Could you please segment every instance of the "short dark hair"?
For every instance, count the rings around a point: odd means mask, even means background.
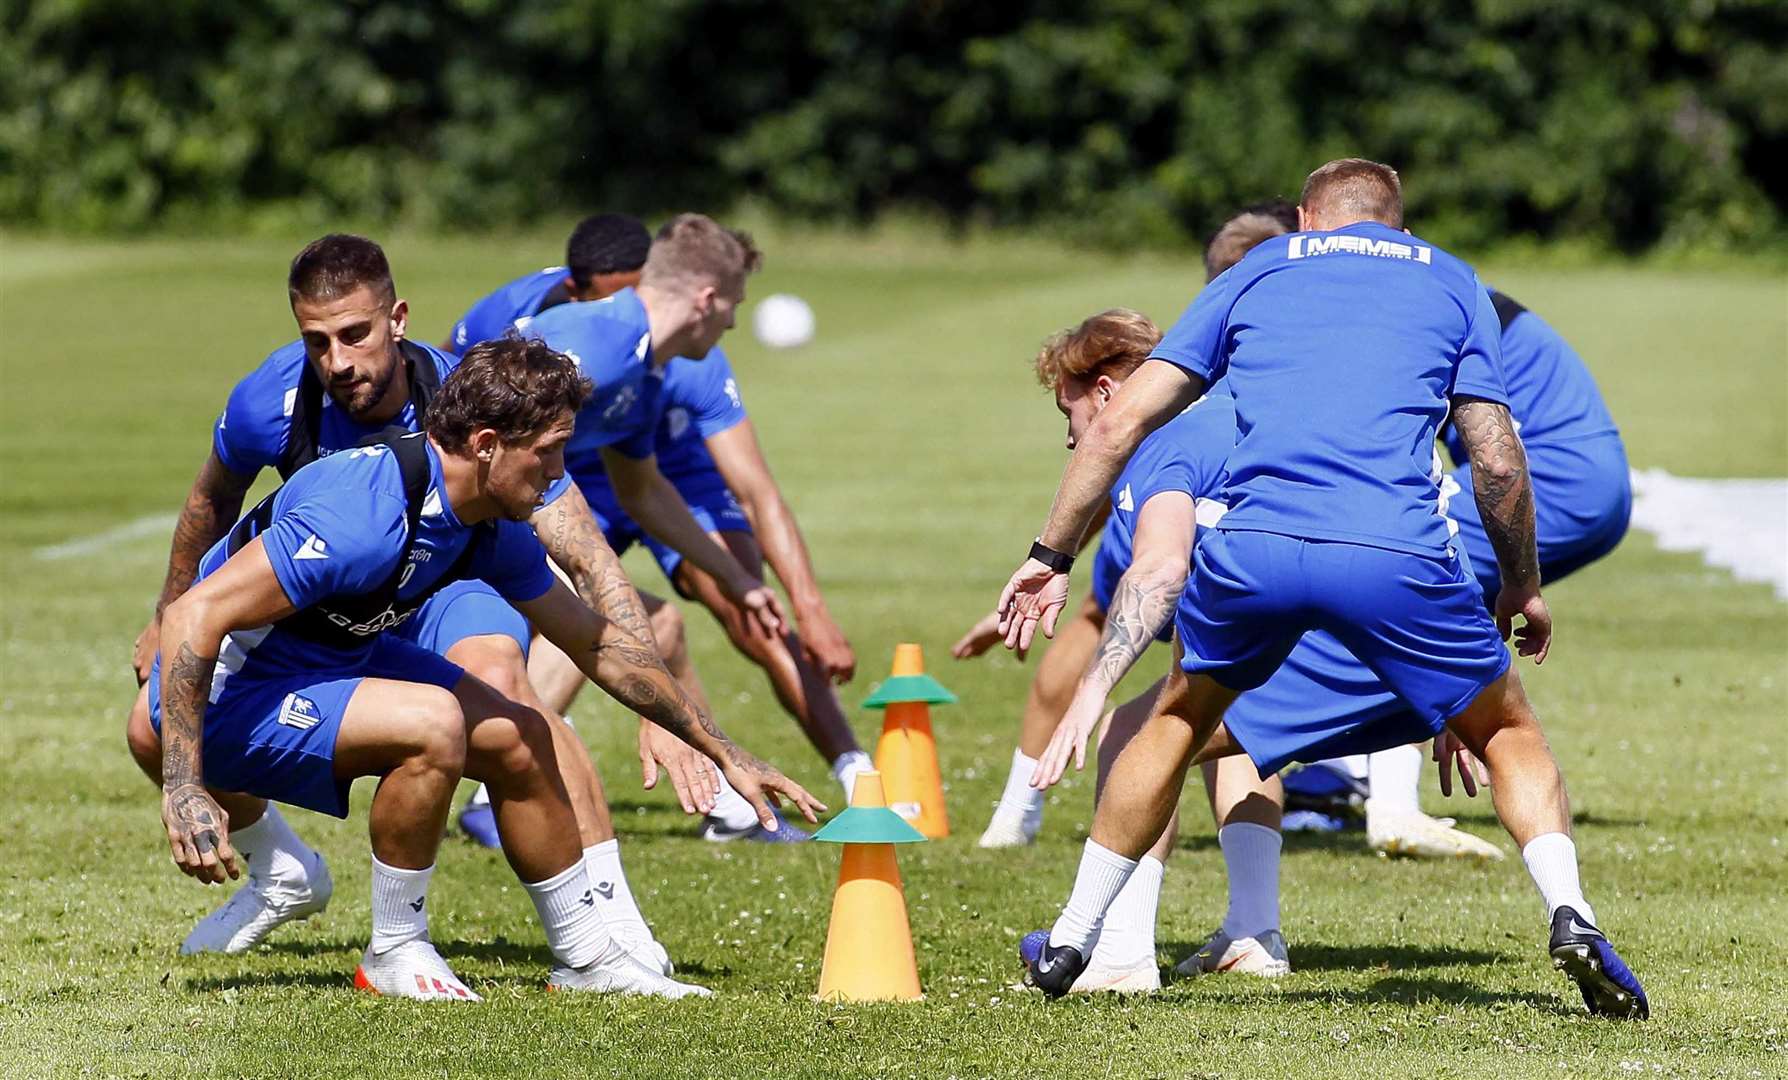
[[[566,266],[579,289],[587,288],[596,275],[639,271],[645,263],[652,241],[651,234],[643,223],[632,216],[616,213],[604,213],[585,218],[577,224],[570,236],[567,247]]]
[[[592,391],[592,386],[571,359],[536,338],[524,338],[512,330],[508,335],[473,346],[442,385],[429,407],[426,423],[428,434],[448,452],[464,451],[473,433],[484,428],[494,429],[505,444],[516,444],[542,432],[566,412],[576,413]]]
[[[1239,210],[1224,223],[1208,242],[1204,256],[1208,281],[1214,279],[1249,253],[1254,247],[1271,237],[1297,231],[1299,226],[1296,207],[1285,199],[1274,199],[1252,204]]]
[[[684,212],[662,225],[655,237],[643,271],[645,280],[655,283],[671,280],[704,279],[715,281],[740,280],[761,268],[763,258],[749,233],[721,225],[705,215]]]
[[[1344,158],[1328,162],[1310,174],[1302,190],[1300,204],[1307,212],[1320,209],[1328,216],[1339,215],[1380,222],[1394,228],[1401,228],[1403,223],[1403,206],[1400,182],[1397,172],[1390,166],[1360,158]]]
[[[292,300],[328,300],[342,298],[365,286],[388,302],[395,301],[396,293],[386,255],[377,243],[365,237],[349,234],[328,234],[308,244],[292,261],[288,277],[288,291]]]

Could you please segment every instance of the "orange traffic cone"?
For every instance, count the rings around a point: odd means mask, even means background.
[[[922,649],[918,644],[904,643],[896,646],[892,674],[863,705],[867,708],[885,708],[884,728],[876,753],[876,768],[885,778],[889,806],[931,840],[948,836],[949,828],[935,741],[929,717],[929,705],[954,703],[958,698],[923,671]]]
[[[815,841],[840,843],[845,846],[833,906],[817,997],[826,1001],[916,1000],[922,997],[902,885],[892,844],[920,842],[925,838],[887,807],[880,774],[869,770],[860,774],[854,784],[851,806],[813,836]]]

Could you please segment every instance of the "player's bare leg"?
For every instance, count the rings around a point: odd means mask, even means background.
[[[1018,747],[1014,753],[1005,787],[992,819],[978,842],[985,849],[1032,844],[1041,827],[1045,793],[1029,784],[1039,757],[1043,754],[1071,700],[1080,677],[1096,651],[1104,629],[1105,611],[1089,594],[1071,618],[1061,623],[1050,646],[1044,651],[1027,692]]]
[[[1144,992],[1160,989],[1160,974],[1156,963],[1155,928],[1166,860],[1178,834],[1178,814],[1176,810],[1158,839],[1143,856],[1107,911],[1101,934],[1087,968],[1074,983],[1073,992]],[[1110,772],[1120,752],[1143,727],[1164,679],[1107,715],[1099,733],[1095,802],[1103,798]]]
[[[199,922],[179,946],[182,955],[210,952],[241,953],[261,943],[279,926],[311,917],[327,908],[334,886],[325,859],[295,834],[276,806],[259,797],[207,788],[227,817],[231,841],[248,870],[248,878],[227,901]],[[146,776],[159,788],[162,781],[162,744],[150,720],[146,687],[140,690],[127,722],[127,742],[133,758]]]
[[[1458,755],[1449,733],[1488,768],[1496,814],[1522,851],[1523,859],[1545,903],[1551,924],[1550,948],[1555,964],[1577,983],[1591,1012],[1621,1018],[1645,1018],[1650,1010],[1642,987],[1597,927],[1595,914],[1582,892],[1564,781],[1516,672],[1512,668],[1450,720],[1435,749],[1441,759],[1443,790],[1451,787],[1450,767]],[[1469,792],[1468,762],[1457,760]]]
[[[1084,967],[1100,935],[1107,909],[1172,819],[1187,770],[1196,755],[1213,758],[1239,749],[1226,738],[1216,738],[1223,713],[1238,694],[1203,675],[1187,676],[1178,664],[1182,651],[1176,641],[1174,665],[1146,721],[1113,762],[1105,794],[1098,806],[1069,901],[1052,929],[1027,935],[1020,948],[1032,981],[1053,995],[1067,992]]]
[[[856,776],[874,765],[857,742],[836,693],[823,670],[810,661],[793,631],[770,641],[756,634],[746,613],[725,594],[718,582],[685,559],[676,567],[674,583],[683,594],[695,598],[714,616],[736,649],[763,669],[780,704],[795,720],[827,764],[848,799]],[[789,826],[770,835],[759,827],[749,805],[724,786],[704,834],[710,839],[751,838],[773,840],[804,840],[805,834]],[[755,576],[762,576],[763,558],[755,537],[743,531],[710,532],[710,537],[730,551],[742,567]]]
[[[1262,780],[1249,757],[1237,754],[1204,761],[1200,766],[1227,872],[1229,903],[1223,922],[1202,947],[1175,966],[1181,975],[1229,972],[1277,978],[1290,970],[1280,919],[1279,882],[1283,788],[1277,774]]]
[[[502,697],[547,716],[560,779],[573,807],[579,844],[591,878],[595,905],[618,941],[644,963],[668,975],[674,968],[666,950],[658,943],[638,907],[627,880],[603,787],[590,755],[573,727],[540,701],[530,677],[530,670],[518,644],[507,635],[493,634],[461,639],[445,655]],[[560,653],[560,657],[568,667],[571,662]]]

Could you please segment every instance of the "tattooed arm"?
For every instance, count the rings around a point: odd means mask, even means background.
[[[161,670],[163,817],[174,861],[185,873],[211,883],[239,876],[225,814],[204,787],[202,762],[204,719],[216,661],[223,639],[230,631],[263,625],[291,613],[292,608],[279,583],[259,538],[230,558],[218,571],[171,603],[163,614],[163,631],[170,653]]]
[[[188,590],[197,574],[199,562],[210,547],[228,531],[239,515],[244,499],[254,480],[254,475],[235,472],[224,465],[213,448],[195,480],[176,523],[165,581],[150,622],[137,637],[133,651],[133,662],[139,685],[147,680],[159,643],[160,622],[167,606]]]
[[[532,527],[551,558],[565,573],[577,594],[595,613],[648,644],[655,640],[647,615],[638,594],[626,576],[618,557],[604,538],[591,509],[576,484],[571,486],[557,499],[533,513]]]
[[[1044,789],[1059,779],[1071,756],[1077,769],[1084,766],[1086,743],[1104,711],[1106,699],[1163,627],[1169,625],[1187,581],[1196,529],[1195,502],[1190,492],[1170,489],[1150,496],[1137,514],[1132,561],[1116,586],[1106,617],[1102,640],[1038,765],[1032,785]]]
[[[1478,398],[1461,397],[1454,402],[1452,418],[1470,462],[1475,500],[1486,532],[1496,556],[1502,587],[1495,604],[1495,616],[1505,640],[1513,630],[1519,654],[1543,661],[1549,649],[1552,628],[1550,614],[1540,594],[1541,581],[1536,541],[1533,493],[1524,450],[1507,406]],[[1513,619],[1521,615],[1525,625],[1514,630]]]
[[[778,770],[737,746],[690,698],[666,670],[648,632],[644,638],[596,612],[556,579],[547,594],[515,605],[545,637],[569,656],[592,681],[628,708],[648,718],[714,761],[734,788],[757,808],[760,819],[768,829],[776,827],[770,801],[787,798],[811,821],[824,806]]]

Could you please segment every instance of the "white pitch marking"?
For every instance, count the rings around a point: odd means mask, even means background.
[[[1673,552],[1699,552],[1709,565],[1729,570],[1740,580],[1771,584],[1779,598],[1788,602],[1788,479],[1705,479],[1677,477],[1661,470],[1633,471],[1634,504],[1631,524],[1656,535],[1660,549]]]
[[[99,533],[35,549],[33,555],[38,559],[56,561],[78,558],[98,553],[116,545],[160,534],[170,534],[178,515],[159,514],[142,517]]]

